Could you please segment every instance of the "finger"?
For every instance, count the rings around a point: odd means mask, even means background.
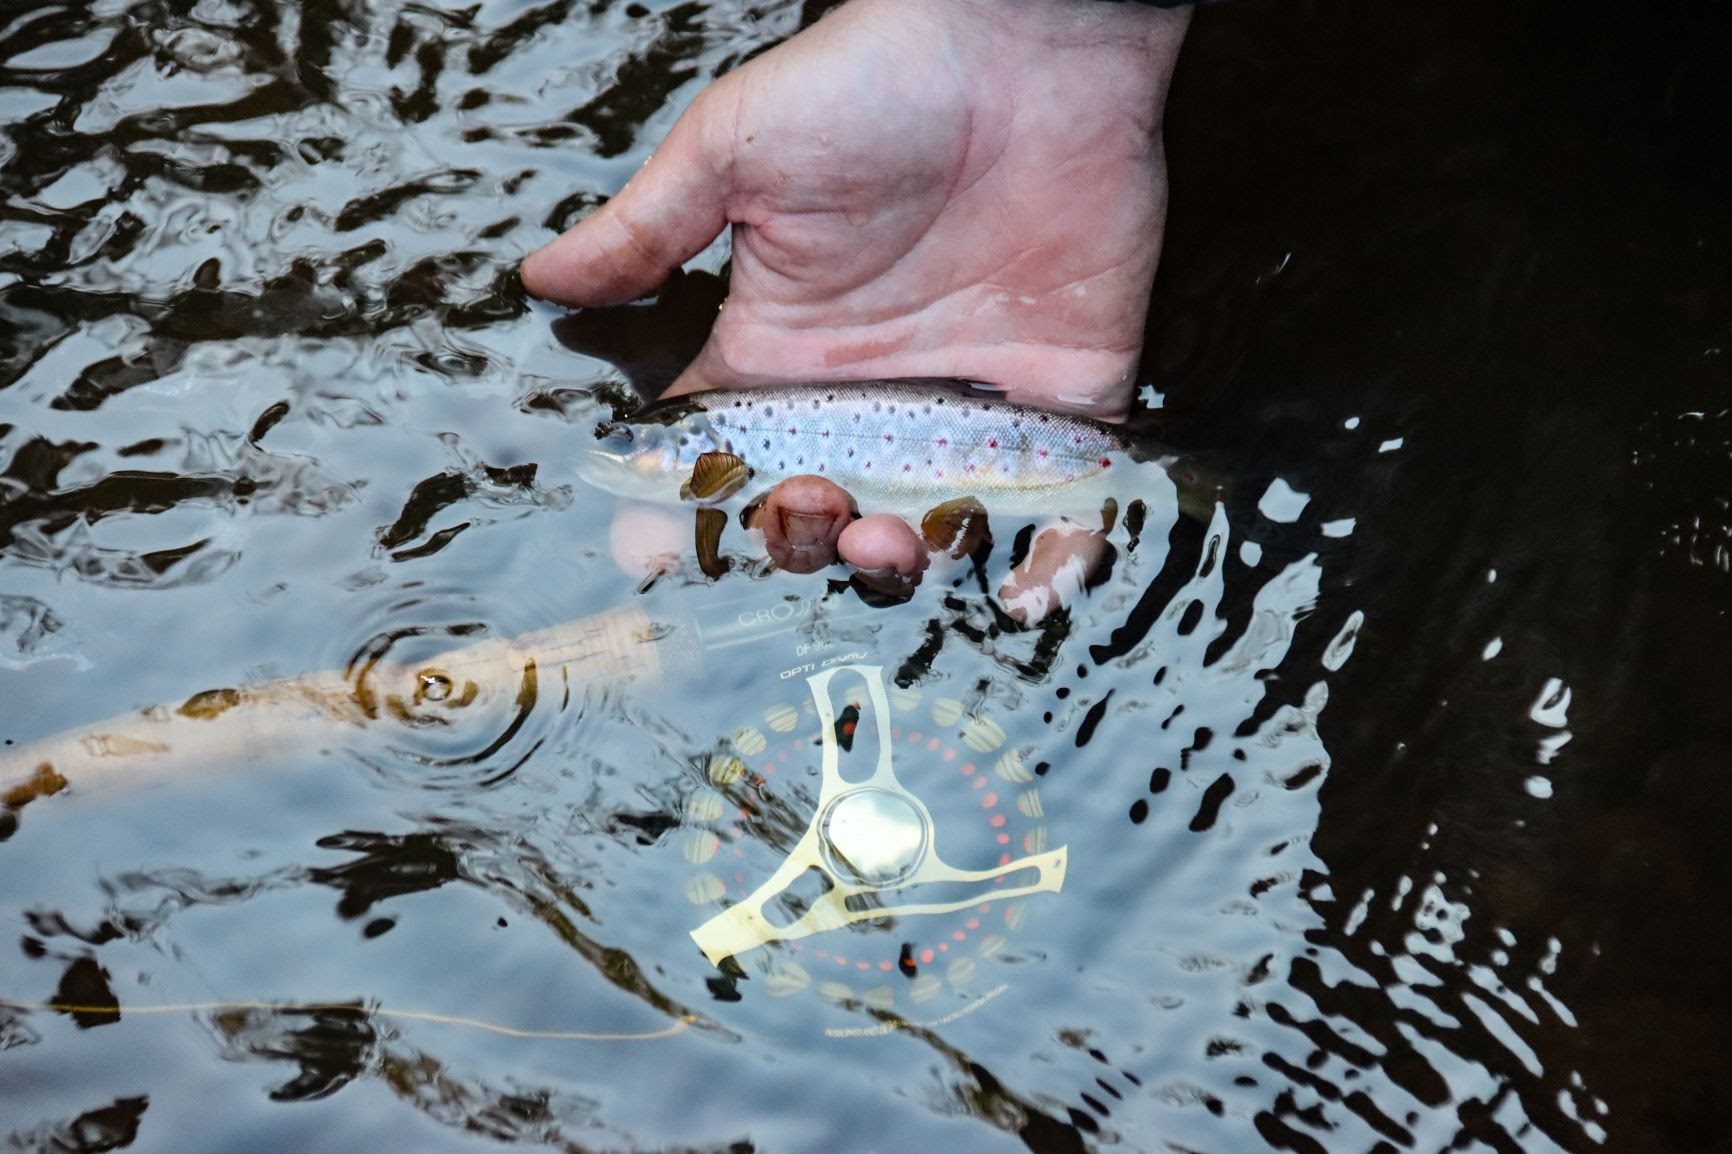
[[[662,145],[614,198],[549,244],[529,255],[520,267],[523,284],[532,295],[570,306],[595,306],[625,303],[654,291],[676,267],[705,248],[725,226],[726,181],[704,143],[718,98],[712,92],[705,93],[681,116]]]
[[[929,563],[926,546],[905,520],[891,514],[874,514],[853,522],[842,530],[837,543],[838,552],[842,559],[857,568],[856,578],[873,590],[894,597],[905,597],[911,594]]]
[[[998,599],[1010,616],[1022,624],[1033,625],[1077,598],[1105,559],[1109,548],[1105,533],[1066,525],[1048,528],[1037,536],[1026,557],[1012,572],[998,591]]]
[[[689,547],[692,533],[690,511],[637,502],[620,502],[610,527],[610,551],[617,565],[628,575],[639,580],[671,572],[679,567],[681,558]]]
[[[825,478],[808,475],[786,479],[769,491],[750,526],[763,532],[767,549],[774,563],[785,571],[802,574],[815,572],[836,562],[838,540],[858,514],[853,500],[846,491]]]
[[[766,383],[763,379],[747,377],[733,370],[717,350],[717,345],[713,333],[696,357],[661,395],[671,397],[720,389],[731,389]]]

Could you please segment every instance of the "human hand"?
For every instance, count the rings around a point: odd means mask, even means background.
[[[719,387],[866,378],[956,377],[993,383],[1012,401],[1118,420],[1127,412],[1163,223],[1166,189],[1159,116],[1187,19],[1185,13],[1076,0],[854,0],[818,24],[710,86],[678,122],[661,149],[614,200],[524,262],[528,290],[571,306],[621,303],[651,291],[728,225],[734,230],[730,296],[704,348],[668,393]],[[925,546],[905,522],[883,515],[860,518],[850,495],[819,478],[797,478],[770,492],[756,523],[779,566],[808,573],[842,557],[877,589],[911,589],[926,566]],[[680,538],[641,510],[615,525],[615,551],[630,567],[648,568]],[[1056,574],[1099,546],[1044,533],[1030,563]]]
[[[1119,420],[1127,413],[1163,224],[1166,184],[1160,130],[1162,104],[1187,19],[1185,12],[1079,0],[853,0],[812,27],[714,83],[686,111],[656,154],[614,199],[523,263],[523,281],[531,293],[569,305],[610,305],[643,296],[729,225],[734,239],[729,297],[703,350],[670,391],[821,380],[950,377],[992,382],[1011,400]]]

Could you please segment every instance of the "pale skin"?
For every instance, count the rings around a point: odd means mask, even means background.
[[[1189,13],[1093,0],[851,0],[829,16],[702,91],[641,171],[606,205],[523,262],[523,282],[533,294],[570,306],[616,305],[653,292],[671,271],[729,227],[733,254],[728,300],[701,352],[669,394],[713,388],[904,377],[951,377],[990,382],[1021,403],[1121,420],[1129,410],[1167,203],[1160,116]],[[911,588],[927,565],[926,547],[906,521],[882,514],[859,517],[849,494],[819,478],[796,478],[771,491],[758,525],[781,566],[807,572],[841,558],[886,592]],[[690,524],[676,530],[636,513],[637,557],[653,557],[660,534],[674,550],[689,550]],[[1029,563],[1057,572],[1074,534],[1041,534]]]

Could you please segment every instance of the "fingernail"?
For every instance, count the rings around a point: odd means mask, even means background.
[[[811,513],[779,509],[783,535],[791,548],[803,550],[819,545],[833,545],[835,518],[829,514]]]

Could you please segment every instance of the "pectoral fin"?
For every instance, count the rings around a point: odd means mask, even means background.
[[[991,538],[986,509],[977,498],[970,496],[949,501],[934,507],[921,520],[922,535],[930,551],[946,551],[954,558],[970,556],[984,543],[989,543]]]
[[[691,478],[682,487],[681,494],[683,498],[703,502],[715,502],[724,500],[739,490],[752,477],[752,471],[742,458],[733,453],[712,451],[700,455],[695,462]]]

